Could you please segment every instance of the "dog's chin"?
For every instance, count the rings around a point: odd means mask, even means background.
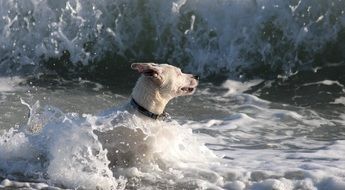
[[[182,96],[189,95],[190,95],[194,94],[196,90],[196,86],[194,87],[183,87],[180,89]]]

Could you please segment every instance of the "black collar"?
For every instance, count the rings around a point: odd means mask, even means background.
[[[168,118],[169,116],[169,114],[164,111],[162,114],[156,114],[149,111],[140,105],[132,98],[130,102],[131,105],[138,111],[144,115],[155,120],[164,120]]]

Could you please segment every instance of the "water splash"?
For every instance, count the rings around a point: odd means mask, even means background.
[[[139,179],[143,181],[139,186],[147,184],[167,183],[167,178],[174,181],[172,177],[179,179],[182,174],[197,177],[193,172],[207,165],[210,161],[217,162],[218,157],[214,154],[194,137],[191,129],[183,128],[176,122],[146,122],[126,112],[118,111],[105,116],[80,115],[73,113],[64,113],[57,108],[50,106],[40,107],[38,102],[31,106],[23,101],[21,102],[30,108],[30,117],[27,125],[20,128],[12,128],[0,136],[0,177],[20,181],[34,181],[33,186],[37,183],[43,183],[58,187],[69,188],[87,188],[122,189]],[[204,171],[205,175],[215,176],[210,181],[201,177],[207,183],[221,183],[222,177],[209,171]],[[17,187],[23,184],[19,182],[3,181],[8,186]]]
[[[66,67],[70,69],[87,65],[96,65],[112,60],[116,60],[109,65],[138,60],[152,60],[172,63],[200,73],[220,72],[243,73],[248,76],[267,75],[269,70],[278,73],[288,74],[300,69],[313,67],[317,64],[323,64],[328,61],[333,62],[342,61],[343,57],[336,52],[344,38],[343,33],[345,22],[343,1],[333,0],[329,1],[313,0],[288,1],[280,0],[273,3],[267,0],[257,1],[219,0],[215,1],[179,0],[165,2],[154,0],[147,1],[103,0],[99,1],[93,0],[82,1],[78,0],[67,1],[37,0],[24,1],[10,0],[2,0],[0,11],[0,58],[1,62],[0,69],[2,73],[12,73],[31,65],[37,66],[53,57],[66,63],[58,66],[55,62],[45,63],[52,67]]]

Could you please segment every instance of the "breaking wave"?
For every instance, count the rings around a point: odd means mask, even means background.
[[[104,70],[120,67],[134,61],[151,61],[171,63],[199,73],[209,74],[214,73],[223,73],[228,76],[267,77],[279,74],[290,75],[299,70],[309,69],[326,65],[335,62],[342,63],[344,59],[345,21],[345,2],[340,0],[278,0],[273,2],[268,0],[253,0],[249,1],[231,0],[178,0],[168,1],[150,0],[146,1],[138,0],[131,1],[121,0],[64,0],[60,1],[48,0],[30,0],[26,1],[8,0],[2,0],[0,8],[0,70],[2,74],[11,74],[34,69],[45,67],[62,72],[80,72],[85,68],[86,72],[93,72],[100,68]]]

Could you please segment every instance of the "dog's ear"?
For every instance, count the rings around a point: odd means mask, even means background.
[[[152,80],[160,85],[163,83],[163,79],[162,76],[163,70],[159,65],[152,63],[133,63],[132,62],[131,67],[133,70],[137,70],[140,73],[146,76],[151,78]]]

